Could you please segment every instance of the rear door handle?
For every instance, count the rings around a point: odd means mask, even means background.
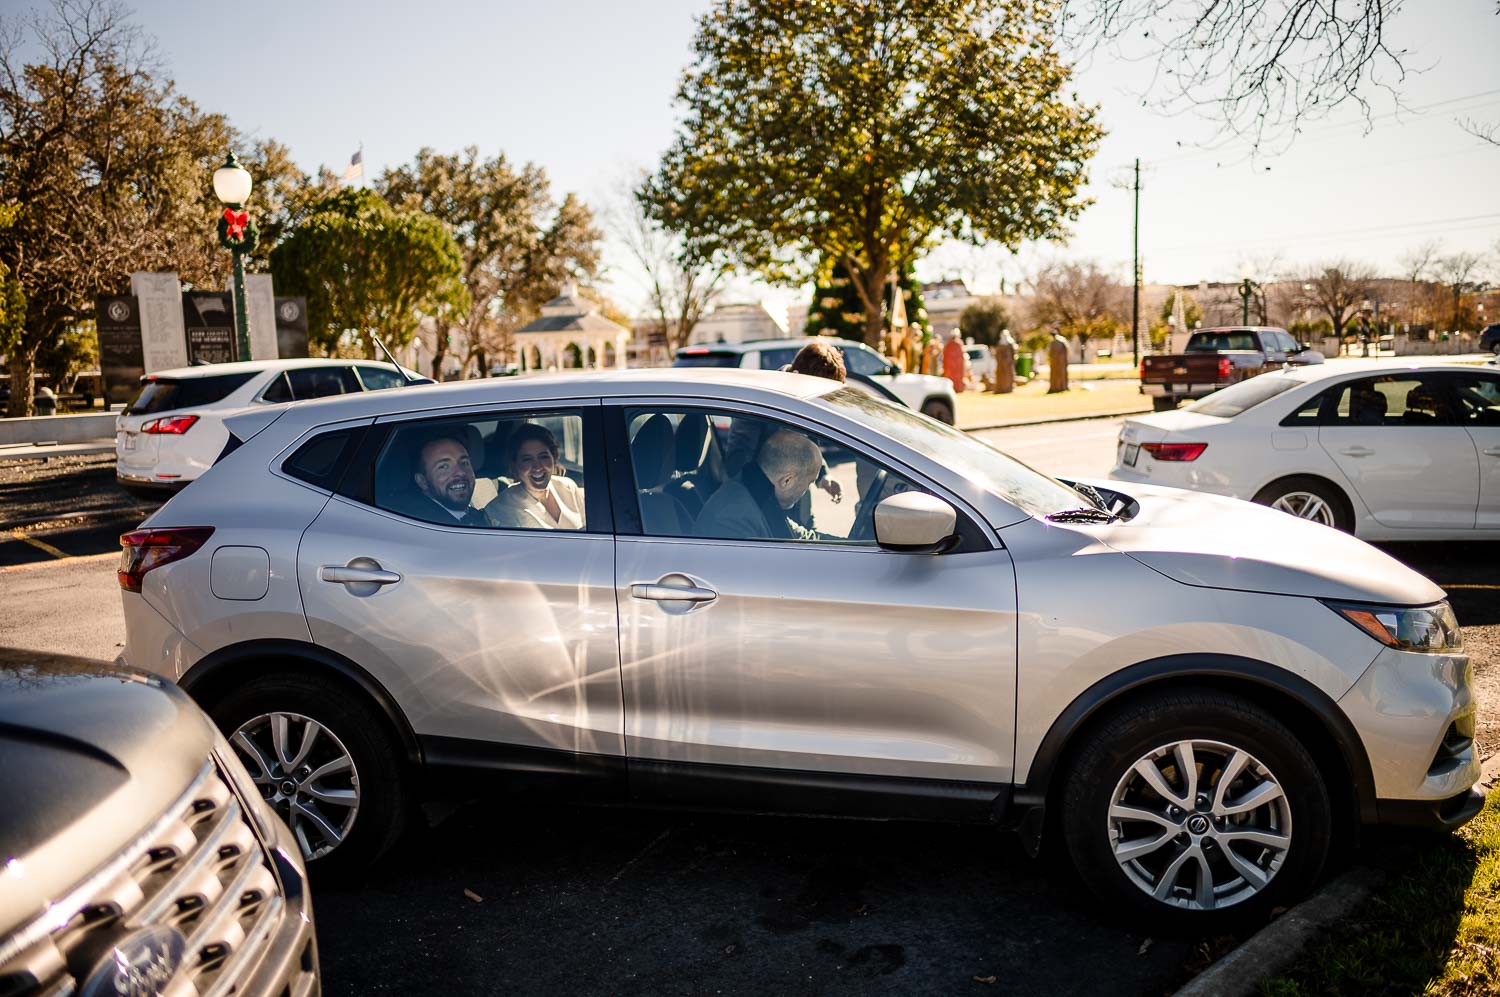
[[[1488,456],[1500,457],[1500,447],[1492,447],[1484,450],[1483,453]]]
[[[321,565],[317,576],[321,581],[345,585],[352,595],[372,595],[383,586],[399,583],[403,579],[399,573],[383,569],[377,560],[366,557],[353,558],[347,565]]]
[[[663,584],[659,583],[631,583],[630,590],[633,598],[651,601],[676,601],[698,603],[710,602],[718,598],[718,593],[712,589],[693,585]]]
[[[1340,451],[1343,455],[1354,457],[1364,457],[1373,455],[1376,452],[1372,449],[1357,446],[1345,448]]]

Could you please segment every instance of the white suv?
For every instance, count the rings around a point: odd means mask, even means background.
[[[391,363],[324,359],[283,359],[195,366],[162,371],[143,376],[141,392],[123,410],[116,422],[117,479],[132,493],[160,493],[180,489],[212,465],[229,438],[223,418],[247,407],[433,382],[409,370],[405,379]]]
[[[902,372],[895,364],[864,344],[836,337],[823,337],[841,350],[850,379],[881,388],[910,408],[949,425],[954,425],[956,408],[952,383],[945,377]],[[779,370],[791,363],[798,351],[816,337],[762,340],[734,344],[722,343],[690,346],[678,350],[674,367],[735,367],[768,370]]]

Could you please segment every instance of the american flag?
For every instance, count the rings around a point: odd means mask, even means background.
[[[357,151],[351,156],[349,165],[344,172],[342,177],[343,181],[352,181],[361,178],[364,174],[362,149]]]

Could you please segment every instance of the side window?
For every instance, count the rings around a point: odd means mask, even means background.
[[[305,443],[283,463],[282,468],[289,475],[324,489],[333,490],[350,453],[361,430],[345,429],[328,432],[317,436]]]
[[[1343,389],[1335,388],[1314,395],[1281,421],[1280,426],[1319,426],[1323,421],[1321,417],[1323,406],[1328,403],[1331,397],[1340,393]]]
[[[880,356],[869,350],[856,347],[848,346],[841,349],[846,365],[846,369],[850,372],[867,376],[880,375],[886,373],[887,364]]]
[[[365,391],[381,390],[405,386],[406,381],[400,374],[393,370],[376,366],[358,365],[355,369]]]
[[[426,522],[488,529],[585,530],[590,528],[587,502],[590,469],[584,466],[584,424],[581,412],[549,410],[415,422],[394,427],[376,459],[371,500],[377,507]]]
[[[644,535],[739,540],[874,544],[873,509],[883,498],[916,488],[907,478],[835,442],[776,420],[716,410],[626,409],[630,452]]]
[[[285,372],[281,372],[267,385],[262,394],[262,400],[268,403],[276,403],[292,401],[293,395]]]
[[[299,401],[342,394],[359,392],[361,388],[351,368],[338,366],[319,366],[289,370],[286,374],[294,398]]]
[[[1500,426],[1500,376],[1481,374],[1454,374],[1446,376],[1447,385],[1454,393],[1459,421],[1467,425]]]
[[[1439,379],[1430,375],[1397,374],[1362,379],[1350,382],[1338,388],[1336,401],[1324,415],[1324,426],[1372,426],[1449,425],[1454,421],[1447,396]]]
[[[798,350],[791,348],[776,348],[774,349],[761,349],[760,354],[760,369],[767,370],[778,370],[792,362]]]

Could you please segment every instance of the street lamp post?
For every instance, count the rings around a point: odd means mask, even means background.
[[[243,256],[254,250],[258,242],[258,228],[243,207],[248,200],[252,187],[252,176],[244,169],[232,151],[227,155],[226,162],[213,173],[214,194],[226,206],[218,222],[219,244],[232,251],[234,296],[236,305],[237,359],[251,360],[250,334],[246,298],[243,263]]]
[[[1245,273],[1237,291],[1242,299],[1242,324],[1248,326],[1250,322],[1249,316],[1250,300],[1259,286],[1249,275]]]

